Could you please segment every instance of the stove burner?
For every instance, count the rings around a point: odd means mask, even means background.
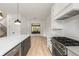
[[[52,39],[54,39],[59,42],[66,46],[79,46],[79,41],[69,38],[65,37],[52,37]]]

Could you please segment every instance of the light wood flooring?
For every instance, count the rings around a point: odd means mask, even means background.
[[[27,56],[51,56],[49,49],[47,47],[47,39],[45,37],[39,36],[32,36],[31,39],[31,47],[29,51],[28,52]]]

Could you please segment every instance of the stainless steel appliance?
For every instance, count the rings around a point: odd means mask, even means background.
[[[53,49],[52,56],[54,53],[54,55],[58,56],[62,55],[60,56],[67,56],[68,54],[68,48],[67,50],[66,46],[79,46],[79,41],[69,38],[65,37],[52,37],[51,43],[52,41],[52,48],[53,46],[52,51]]]
[[[53,52],[52,50],[52,55],[59,56],[66,56],[67,54],[67,48],[62,44],[54,39],[50,41],[52,41],[52,48]]]

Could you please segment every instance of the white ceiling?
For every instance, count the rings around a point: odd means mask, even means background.
[[[34,19],[35,18],[40,19],[44,19],[49,15],[52,4],[50,3],[19,3],[19,12],[21,15],[22,16],[28,19]],[[17,12],[17,4],[15,3],[0,3],[0,10],[4,10],[8,15],[8,13],[11,14],[16,14]]]

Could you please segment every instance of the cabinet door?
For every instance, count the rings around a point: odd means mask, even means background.
[[[3,56],[19,56],[20,54],[20,47],[21,49],[20,45],[20,44],[14,48],[5,55]]]
[[[68,56],[78,56],[78,55],[69,50],[68,51]]]
[[[61,10],[62,12],[65,7],[66,9],[66,5],[67,6],[71,3],[55,3],[53,6],[54,11],[53,9],[54,15],[54,16],[59,15],[57,14],[61,13]]]
[[[53,29],[53,27],[57,26],[57,28],[63,27],[54,20],[56,20],[55,17],[57,17],[61,12],[62,14],[62,11],[71,3],[56,3],[52,6],[51,11],[51,29]]]
[[[26,38],[21,44],[21,54],[22,56],[26,56],[26,55],[28,52],[31,46],[31,44],[30,37]]]
[[[24,45],[25,49],[25,54],[27,54],[30,48],[31,43],[30,38],[29,36],[25,41],[25,47]]]

